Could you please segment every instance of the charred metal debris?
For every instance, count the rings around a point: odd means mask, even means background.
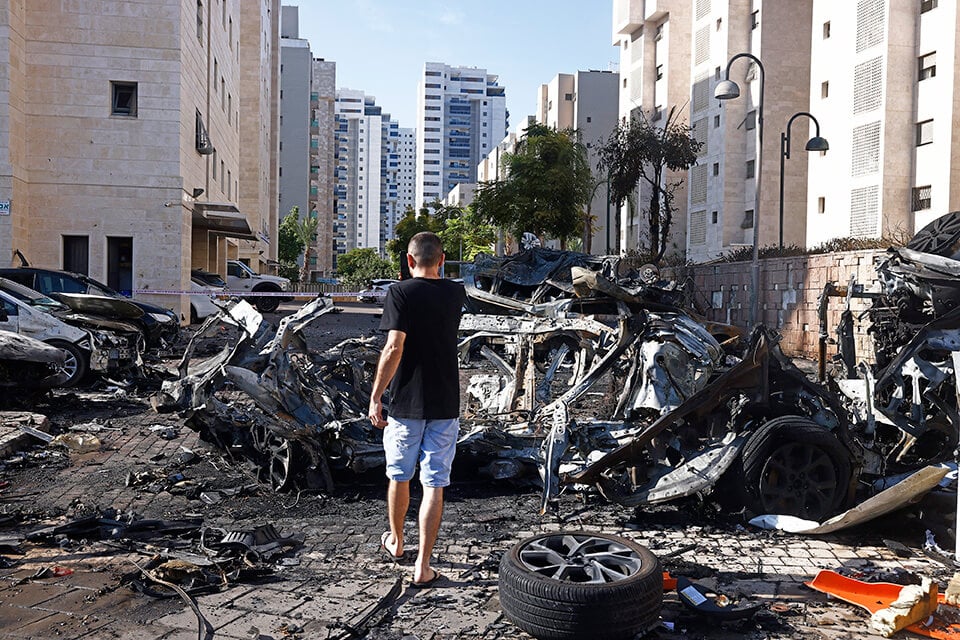
[[[868,292],[855,283],[828,286],[821,301],[821,380],[807,377],[778,347],[779,335],[760,325],[747,335],[734,327],[709,322],[692,310],[685,287],[661,279],[655,266],[632,267],[626,259],[536,248],[505,258],[482,256],[463,268],[468,301],[461,324],[460,358],[463,414],[457,455],[473,459],[488,477],[540,484],[544,511],[565,487],[594,487],[608,499],[627,506],[649,505],[711,491],[756,513],[779,513],[820,521],[846,508],[881,477],[952,459],[960,423],[955,372],[960,353],[960,214],[951,214],[948,231],[924,229],[908,247],[892,249],[878,271],[883,291]],[[309,351],[305,329],[320,316],[338,310],[326,299],[318,297],[272,330],[246,302],[231,303],[219,317],[209,318],[191,342],[179,366],[179,379],[165,383],[154,404],[159,411],[179,411],[204,438],[258,463],[262,480],[277,488],[331,489],[333,469],[366,470],[383,464],[380,431],[372,428],[365,415],[379,348],[376,338],[352,339],[322,353]],[[853,350],[853,317],[848,301],[869,296],[876,365],[861,364]],[[845,295],[849,306],[837,330],[839,374],[826,376],[827,297]],[[229,325],[234,336],[217,356],[191,363],[197,340]]]

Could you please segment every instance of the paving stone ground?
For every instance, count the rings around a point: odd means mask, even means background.
[[[399,579],[404,587],[397,602],[371,629],[367,637],[377,639],[528,638],[502,616],[498,600],[496,560],[517,541],[540,532],[587,530],[620,535],[647,546],[661,556],[695,543],[696,548],[671,561],[670,569],[733,597],[750,596],[760,600],[765,608],[750,622],[720,624],[699,618],[679,605],[675,592],[665,594],[662,618],[665,625],[650,632],[649,638],[872,638],[864,612],[808,589],[804,584],[822,569],[841,569],[870,578],[907,572],[944,578],[946,569],[916,551],[923,539],[904,529],[901,541],[915,549],[912,558],[899,558],[881,542],[902,529],[897,513],[887,517],[880,525],[818,538],[763,532],[686,512],[637,512],[574,494],[562,497],[559,514],[538,516],[539,494],[462,478],[450,488],[434,565],[447,577],[437,589],[410,589],[411,568],[384,561],[377,547],[385,526],[383,482],[376,478],[341,479],[336,495],[238,497],[215,507],[168,492],[153,493],[124,485],[127,472],[164,464],[184,449],[204,450],[195,433],[180,426],[179,417],[153,415],[144,401],[100,399],[108,424],[123,425],[122,431],[103,431],[101,451],[69,456],[69,462],[50,468],[39,466],[18,472],[0,496],[0,514],[32,506],[41,507],[57,524],[86,507],[113,508],[166,519],[197,513],[216,526],[248,526],[264,515],[281,531],[305,534],[298,565],[279,570],[275,581],[264,584],[238,584],[221,592],[196,597],[198,607],[215,630],[213,637],[227,639],[332,638],[379,601]],[[197,617],[178,598],[155,599],[118,586],[118,577],[149,557],[98,542],[72,549],[24,544],[24,556],[6,555],[18,564],[0,571],[0,639],[71,638],[118,640],[185,640],[197,638]],[[38,569],[57,566],[72,569],[70,576],[30,579]],[[178,436],[168,440],[148,427],[160,424],[178,428]],[[0,529],[0,537],[40,527],[41,522]],[[226,475],[229,465],[212,457],[211,465]],[[407,539],[415,545],[415,525],[411,524]]]

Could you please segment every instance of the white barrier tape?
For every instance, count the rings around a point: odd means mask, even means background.
[[[327,295],[333,297],[356,297],[361,295],[365,297],[382,297],[387,294],[383,291],[359,292],[305,292],[301,291],[293,292],[251,292],[231,291],[227,292],[218,290],[214,291],[151,290],[145,289],[143,290],[134,290],[132,294],[143,295],[208,295],[213,297],[224,298],[238,297],[242,298],[253,297],[307,297],[312,298],[321,295]]]

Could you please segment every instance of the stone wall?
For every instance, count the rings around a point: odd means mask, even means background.
[[[787,355],[817,359],[819,334],[818,300],[826,282],[848,285],[851,275],[868,289],[877,287],[876,264],[886,255],[882,249],[760,260],[760,320],[768,327],[778,330],[784,336],[781,345]],[[696,265],[674,275],[693,279],[697,302],[705,308],[709,319],[741,326],[747,326],[750,308],[751,262],[743,262]],[[858,359],[871,361],[873,356],[872,340],[867,331],[870,323],[864,318],[854,322]],[[828,327],[831,339],[828,354],[836,353],[835,331],[845,306],[845,299],[832,297],[828,306]],[[869,307],[869,300],[855,299],[851,306],[856,318]]]

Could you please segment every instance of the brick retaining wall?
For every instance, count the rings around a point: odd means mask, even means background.
[[[817,359],[819,323],[817,316],[818,299],[827,281],[846,286],[852,273],[858,282],[870,288],[877,282],[875,266],[886,254],[881,249],[760,260],[760,320],[769,327],[777,329],[783,336],[782,350],[789,356]],[[707,309],[707,316],[712,320],[742,326],[747,326],[750,307],[751,262],[744,262],[695,265],[684,268],[684,275],[694,280],[697,300]],[[855,334],[859,360],[872,361],[873,350],[871,337],[866,333],[870,323],[865,319],[855,323]],[[841,298],[832,298],[828,308],[828,319],[832,339],[846,302]],[[869,300],[853,300],[851,307],[856,316],[869,307]],[[835,345],[828,346],[828,353],[836,353]]]

